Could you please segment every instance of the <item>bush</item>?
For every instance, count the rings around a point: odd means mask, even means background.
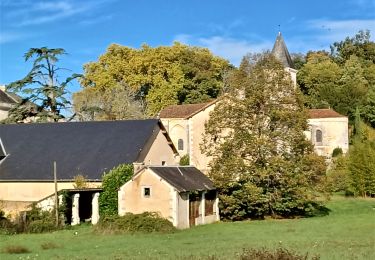
[[[100,214],[102,217],[107,216],[116,216],[118,213],[118,189],[124,184],[132,177],[133,173],[133,165],[127,164],[123,164],[114,168],[107,173],[104,173],[102,180],[102,185],[103,191],[99,197],[99,204]]]
[[[179,163],[181,167],[182,166],[189,166],[190,164],[190,160],[189,155],[185,154],[187,155],[182,156]]]
[[[14,221],[7,219],[2,214],[0,218],[0,233],[6,234],[23,233],[42,233],[49,232],[61,229],[63,227],[61,222],[58,227],[56,225],[54,211],[43,211],[33,203],[29,211],[21,213],[18,216]]]
[[[327,175],[327,189],[331,192],[336,192],[347,191],[349,187],[350,182],[348,168],[348,157],[346,156],[339,156],[333,159],[331,168],[328,170]]]
[[[10,246],[5,247],[3,250],[4,253],[13,254],[17,254],[30,253],[31,251],[27,248],[23,246],[14,245],[10,245]]]
[[[0,211],[0,234],[11,234],[16,233],[16,228],[14,223],[7,218],[5,216],[5,212],[1,210]]]
[[[342,148],[338,147],[337,147],[333,150],[332,155],[333,159],[334,158],[339,156],[343,154],[343,152]]]
[[[80,174],[75,176],[74,176],[73,180],[74,182],[73,187],[76,189],[84,189],[89,188],[89,183],[86,177]]]
[[[239,259],[242,260],[305,260],[309,259],[309,258],[307,253],[303,255],[301,255],[295,252],[287,250],[288,249],[283,248],[279,248],[275,251],[271,251],[265,248],[260,248],[262,249],[244,249],[242,253],[240,254]],[[320,259],[320,257],[318,256],[314,256],[310,258],[310,259],[315,260]]]
[[[42,233],[49,232],[57,230],[56,225],[54,221],[50,219],[39,219],[37,220],[31,221],[27,226],[26,232],[31,233]]]
[[[145,212],[140,214],[133,214],[129,213],[123,216],[108,216],[100,220],[99,224],[95,227],[99,232],[106,233],[133,233],[137,232],[146,233],[156,232],[167,233],[172,232],[176,230],[172,223],[166,219],[162,218],[156,213]]]

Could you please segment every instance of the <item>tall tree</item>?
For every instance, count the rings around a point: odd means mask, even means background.
[[[324,108],[336,105],[338,93],[337,85],[341,75],[341,68],[330,58],[328,53],[324,52],[309,52],[307,55],[307,61],[298,72],[297,77],[297,82],[300,87],[302,92],[305,96],[305,102],[308,107],[313,108]]]
[[[373,62],[371,63],[375,63],[375,43],[370,40],[371,38],[370,31],[368,30],[365,31],[361,30],[353,37],[346,37],[344,41],[334,42],[331,46],[331,54],[339,64],[344,64],[350,57],[350,56],[354,55],[363,60],[368,60]]]
[[[120,83],[124,88],[128,88],[131,93],[140,93],[147,106],[147,115],[154,116],[163,108],[168,105],[186,103],[195,103],[207,101],[218,96],[223,86],[223,76],[226,70],[231,69],[231,67],[227,61],[221,58],[215,56],[207,49],[196,47],[190,47],[176,42],[173,46],[162,46],[154,48],[146,45],[139,49],[135,49],[114,44],[110,45],[105,53],[100,57],[98,61],[85,64],[84,69],[84,78],[80,81],[84,89],[76,96],[78,97],[82,93],[95,91],[99,94],[106,90],[117,87]],[[74,104],[78,113],[81,108],[79,104]]]
[[[325,177],[325,165],[323,159],[315,155],[311,145],[307,140],[303,132],[307,127],[307,118],[299,94],[295,92],[294,87],[289,75],[278,61],[271,54],[264,54],[254,63],[248,55],[243,61],[232,82],[232,91],[219,102],[212,113],[206,127],[202,150],[209,156],[213,157],[209,174],[219,191],[221,204],[221,215],[225,218],[236,220],[251,218],[262,218],[266,216],[280,216],[287,217],[297,215],[309,215],[318,205],[317,198],[322,182]]]
[[[81,76],[78,74],[73,74],[60,83],[58,72],[63,69],[56,66],[59,56],[66,54],[65,50],[61,48],[51,49],[44,47],[41,48],[31,48],[25,55],[25,61],[33,60],[33,66],[30,72],[22,79],[11,83],[7,86],[7,90],[20,94],[23,98],[23,100],[20,104],[20,106],[10,112],[10,119],[15,119],[16,123],[22,121],[31,114],[29,113],[25,113],[25,109],[33,108],[35,110],[31,113],[39,121],[57,121],[63,117],[61,110],[71,103],[66,98],[68,83]],[[27,106],[23,106],[28,103],[33,105]]]
[[[314,52],[309,52],[307,56],[307,63],[304,64],[297,74],[297,81],[301,89],[305,96],[305,102],[307,106],[314,108],[330,107],[354,120],[354,111],[358,108],[364,121],[375,127],[375,42],[371,41],[369,31],[360,31],[353,38],[348,37],[342,41],[333,43],[331,47],[331,54],[322,51]]]
[[[110,88],[98,91],[92,89],[88,89],[85,91],[78,92],[73,94],[74,106],[76,113],[76,118],[81,121],[106,120],[142,119],[147,117],[146,112],[146,104],[141,92],[135,92],[134,90],[123,84],[118,84],[117,86]]]

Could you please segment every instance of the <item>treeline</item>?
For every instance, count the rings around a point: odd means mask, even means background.
[[[136,49],[115,44],[110,45],[105,53],[99,57],[98,61],[88,63],[84,65],[84,75],[80,82],[83,90],[73,95],[74,107],[76,112],[81,120],[106,120],[153,117],[163,108],[173,104],[196,103],[205,102],[218,97],[223,91],[226,72],[234,68],[225,59],[215,56],[207,49],[198,47],[192,47],[175,42],[173,46],[162,46],[154,48],[144,45],[140,49]]]
[[[357,109],[365,122],[375,127],[375,43],[370,40],[370,35],[369,31],[361,31],[352,38],[348,37],[342,41],[331,44],[331,53],[323,51],[311,51],[306,54],[306,62],[297,73],[297,81],[305,97],[305,106],[312,108],[332,108],[339,113],[349,116],[353,124],[355,112]]]

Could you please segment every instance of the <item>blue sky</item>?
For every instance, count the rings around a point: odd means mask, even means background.
[[[375,0],[283,0],[264,0],[260,1],[240,0],[225,1],[220,0],[68,0],[0,0],[0,84],[7,84],[25,76],[32,64],[24,62],[23,55],[30,47],[63,48],[70,54],[61,58],[61,65],[77,73],[82,73],[82,65],[90,61],[95,61],[106,49],[112,43],[138,48],[144,43],[154,46],[170,45],[175,41],[209,48],[214,54],[224,57],[237,66],[244,55],[249,52],[257,52],[271,48],[280,27],[290,52],[306,52],[310,50],[329,49],[329,45],[335,41],[342,40],[347,36],[353,36],[359,29],[369,29],[372,33],[372,41],[375,37]],[[76,84],[69,89],[76,92],[80,87]]]

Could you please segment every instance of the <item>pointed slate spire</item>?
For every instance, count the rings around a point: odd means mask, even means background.
[[[285,43],[283,38],[281,34],[281,32],[279,32],[272,50],[272,54],[286,67],[293,68],[294,66],[292,60]]]

